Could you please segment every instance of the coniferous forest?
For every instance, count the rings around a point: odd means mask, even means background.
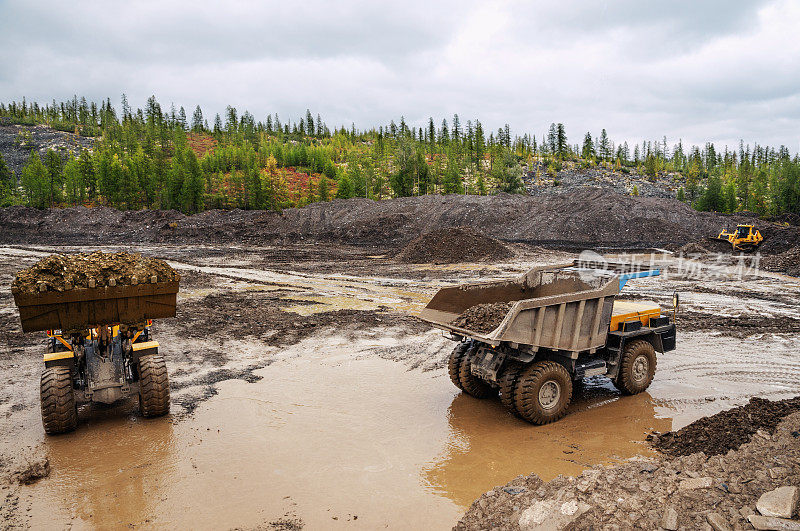
[[[22,204],[38,208],[73,205],[107,205],[122,209],[175,209],[189,214],[208,209],[279,209],[339,198],[363,197],[374,199],[430,194],[463,194],[524,193],[523,170],[530,167],[554,176],[566,165],[577,168],[603,168],[623,174],[635,172],[651,179],[667,176],[675,182],[677,197],[698,209],[724,212],[751,211],[763,216],[800,212],[800,158],[785,147],[752,146],[741,143],[736,150],[707,143],[702,147],[668,143],[666,138],[633,145],[613,141],[604,129],[596,136],[587,131],[578,143],[570,144],[563,124],[552,124],[543,134],[512,135],[509,126],[487,132],[477,118],[464,121],[457,115],[437,121],[431,118],[426,127],[409,127],[403,117],[377,128],[358,130],[354,125],[330,128],[319,115],[310,111],[296,120],[272,114],[260,119],[229,106],[223,115],[206,116],[199,106],[188,113],[183,107],[165,109],[151,96],[143,108],[132,109],[124,94],[118,109],[108,99],[97,104],[83,98],[45,104],[27,101],[0,103],[0,125],[45,125],[70,134],[94,139],[93,150],[32,152],[18,175],[11,171],[0,154],[0,206]],[[26,146],[26,133],[22,130],[15,141],[20,148]]]

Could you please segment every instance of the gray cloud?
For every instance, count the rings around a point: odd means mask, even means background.
[[[458,112],[463,121],[477,117],[491,130],[508,122],[515,133],[543,134],[551,122],[564,122],[571,142],[578,143],[587,129],[597,135],[603,126],[617,142],[668,137],[669,142],[701,143],[707,140],[736,146],[739,140],[797,148],[800,117],[800,45],[795,37],[800,7],[790,0],[688,2],[597,1],[541,2],[424,2],[386,3],[351,1],[261,2],[75,2],[0,0],[0,44],[6,52],[0,59],[0,101],[30,97],[44,102],[77,94],[96,99],[110,96],[116,104],[122,91],[138,106],[152,93],[167,107],[171,101],[190,110],[199,103],[209,118],[229,104],[263,119],[269,111],[296,118],[309,107],[332,125],[377,126],[404,115],[408,123],[418,125]]]

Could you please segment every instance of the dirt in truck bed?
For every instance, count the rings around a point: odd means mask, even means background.
[[[514,303],[512,302],[499,302],[497,303],[486,303],[473,306],[466,310],[450,323],[453,325],[468,330],[484,333],[492,332],[503,320],[508,313]]]
[[[46,257],[31,267],[18,272],[12,284],[12,292],[16,294],[34,294],[40,291],[39,286],[42,282],[48,291],[63,291],[71,287],[88,288],[91,280],[95,281],[97,287],[106,286],[112,278],[117,285],[132,285],[134,277],[138,283],[150,282],[154,275],[158,282],[172,282],[180,279],[180,275],[162,260],[142,256],[138,254],[125,252],[107,253],[97,251],[92,253],[56,254]]]
[[[468,227],[435,230],[425,233],[408,243],[395,257],[400,261],[410,263],[451,263],[474,262],[486,260],[496,261],[507,260],[514,255],[505,245],[493,238],[478,233]]]

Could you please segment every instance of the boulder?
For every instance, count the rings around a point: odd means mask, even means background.
[[[756,503],[756,507],[760,514],[767,517],[790,518],[793,516],[797,508],[798,500],[800,497],[800,489],[795,486],[783,486],[763,494]]]

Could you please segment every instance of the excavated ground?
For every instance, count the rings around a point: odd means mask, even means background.
[[[753,219],[741,216],[726,216],[696,211],[677,200],[619,195],[602,189],[588,187],[555,196],[537,197],[501,194],[493,196],[433,195],[376,201],[360,198],[313,204],[301,209],[288,209],[279,213],[259,211],[208,211],[188,217],[174,211],[119,211],[107,208],[76,208],[44,210],[16,207],[0,210],[0,243],[30,243],[33,233],[40,244],[80,245],[85,243],[116,245],[131,243],[289,245],[298,242],[327,242],[368,247],[380,252],[398,252],[402,246],[424,233],[444,229],[468,227],[480,234],[506,242],[521,242],[561,249],[610,248],[674,248],[718,234],[722,228]],[[758,225],[766,240],[761,248],[764,254],[778,254],[800,245],[800,228],[762,222]]]
[[[575,256],[518,243],[507,244],[514,256],[503,263],[407,264],[368,246],[315,241],[259,246],[186,244],[147,244],[99,247],[105,252],[129,251],[164,260],[182,276],[177,318],[156,321],[152,330],[168,363],[172,392],[172,415],[151,421],[139,417],[135,399],[110,408],[81,407],[79,429],[69,436],[44,438],[39,418],[38,391],[43,335],[22,334],[10,290],[15,272],[55,252],[87,251],[86,247],[45,247],[41,244],[0,247],[0,371],[15,384],[0,388],[0,516],[9,526],[28,527],[230,527],[278,529],[304,525],[310,528],[411,526],[441,529],[453,526],[477,497],[523,473],[551,480],[561,474],[575,477],[594,465],[619,463],[636,455],[654,456],[645,439],[649,433],[676,431],[701,417],[747,403],[754,395],[774,400],[792,397],[800,383],[799,338],[792,330],[799,319],[800,281],[774,274],[737,277],[733,260],[725,268],[705,269],[670,258],[667,276],[631,282],[623,294],[669,305],[673,290],[681,292],[678,350],[659,356],[659,369],[648,393],[624,398],[603,378],[590,379],[564,419],[546,427],[532,427],[504,412],[498,401],[473,400],[450,384],[445,365],[452,343],[413,317],[439,287],[467,281],[512,278],[537,263],[561,263]],[[744,493],[767,487],[767,480],[746,482],[750,469],[737,461]],[[219,489],[237,491],[237,503],[219,503]],[[702,511],[699,499],[686,507],[686,525]],[[618,479],[614,488],[628,489],[631,483]],[[38,225],[26,237],[37,242]]]

